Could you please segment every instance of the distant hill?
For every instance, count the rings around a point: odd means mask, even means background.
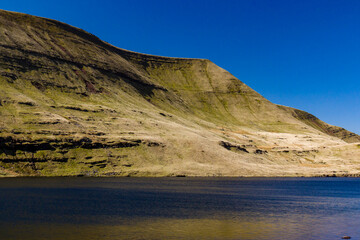
[[[360,148],[360,136],[339,127],[332,126],[303,111],[273,104],[225,70],[208,60],[162,57],[137,53],[117,48],[82,30],[54,20],[0,10],[0,175],[5,176],[202,176],[276,176],[355,175],[359,174]]]

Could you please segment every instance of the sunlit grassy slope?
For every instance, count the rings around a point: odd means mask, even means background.
[[[57,176],[67,175],[108,176],[254,176],[280,176],[343,175],[358,174],[359,146],[360,137],[344,129],[326,124],[309,113],[271,103],[225,70],[208,60],[171,58],[136,53],[117,48],[80,29],[56,21],[18,13],[0,11],[0,175],[7,176],[32,175]]]

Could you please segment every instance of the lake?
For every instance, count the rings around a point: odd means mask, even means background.
[[[156,239],[262,239],[266,240],[283,239],[299,240],[310,239],[339,239],[343,236],[347,235],[360,240],[360,179],[352,178],[186,178],[8,178],[0,179],[0,239],[19,239],[24,240],[37,239]]]

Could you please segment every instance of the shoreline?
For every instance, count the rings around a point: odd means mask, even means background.
[[[110,175],[112,176],[102,175],[97,176],[95,175],[88,176],[82,175],[66,175],[50,176],[42,175],[44,176],[36,175],[24,175],[16,176],[12,175],[6,176],[0,176],[0,179],[13,178],[167,178],[178,179],[185,178],[189,179],[202,178],[216,178],[220,179],[233,178],[242,178],[246,179],[257,178],[262,178],[266,179],[275,178],[289,178],[293,179],[298,178],[360,178],[360,173],[352,174],[333,174],[311,175],[291,175],[275,176],[277,175],[271,176],[214,176],[210,176],[200,175],[196,176],[192,175],[186,175],[176,176],[172,175],[167,176],[161,175]]]

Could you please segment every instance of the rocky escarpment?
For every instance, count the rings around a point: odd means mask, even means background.
[[[18,13],[0,11],[0,175],[15,176],[29,175],[52,176],[86,175],[93,176],[209,176],[293,176],[302,175],[357,174],[356,165],[359,159],[359,136],[344,129],[326,124],[309,113],[271,103],[228,72],[208,60],[160,57],[132,52],[115,47],[80,29],[56,21]]]

